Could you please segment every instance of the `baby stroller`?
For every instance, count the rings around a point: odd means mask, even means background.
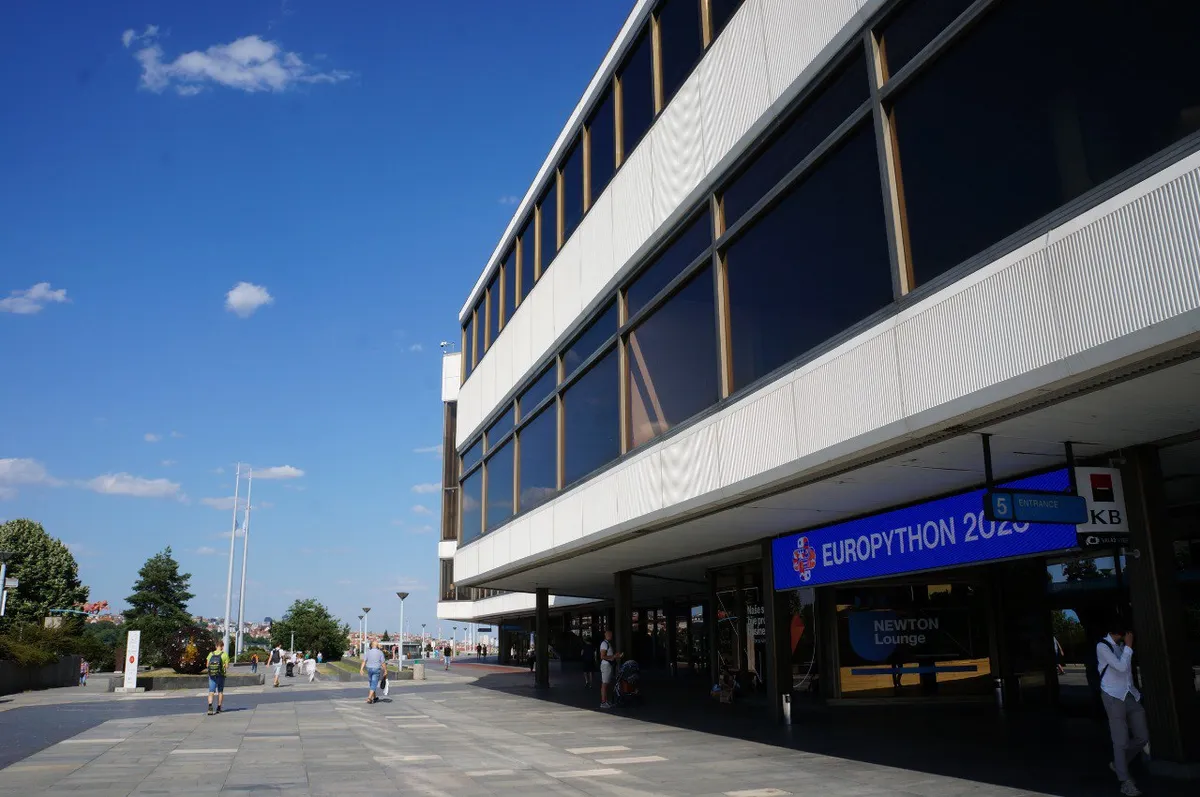
[[[636,661],[630,660],[620,665],[614,687],[614,694],[613,705],[620,705],[628,703],[640,702],[641,696],[639,687],[640,675],[640,668]]]

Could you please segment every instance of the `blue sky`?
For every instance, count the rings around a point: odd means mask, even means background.
[[[408,624],[435,623],[437,508],[440,437],[439,340],[457,340],[457,312],[524,191],[630,9],[632,0],[576,4],[552,0],[442,3],[111,3],[78,4],[65,16],[57,4],[10,4],[0,11],[0,283],[0,342],[5,388],[0,394],[0,520],[30,516],[73,547],[93,599],[121,605],[143,560],[169,544],[193,579],[194,613],[222,614],[234,465],[239,459],[276,478],[254,480],[247,616],[278,616],[295,597],[316,596],[353,625],[360,606],[372,605],[372,628],[398,625],[397,589],[409,589]]]

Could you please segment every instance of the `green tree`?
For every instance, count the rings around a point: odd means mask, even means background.
[[[141,646],[143,659],[154,666],[161,665],[166,644],[180,629],[192,627],[193,621],[187,610],[187,602],[195,596],[189,590],[190,574],[179,572],[179,566],[169,547],[149,558],[139,571],[138,578],[133,587],[134,593],[126,598],[129,607],[124,613],[126,630],[138,630],[142,632]]]
[[[391,638],[389,635],[387,630],[385,629],[380,639],[381,642],[390,642]]]
[[[1063,568],[1064,578],[1066,582],[1072,583],[1103,578],[1111,574],[1107,571],[1098,570],[1095,558],[1086,558],[1064,563]]]
[[[313,599],[295,600],[281,619],[275,620],[271,626],[271,641],[286,648],[290,645],[293,632],[295,636],[295,649],[322,653],[324,659],[328,661],[341,659],[349,629],[348,625],[339,623],[338,619],[332,616],[326,606]]]
[[[39,523],[26,519],[17,519],[0,524],[0,550],[9,551],[8,576],[19,579],[19,586],[8,595],[5,617],[0,622],[10,625],[28,622],[40,624],[51,608],[72,608],[88,599],[89,589],[80,582],[77,563],[68,548],[59,540],[50,536]]]

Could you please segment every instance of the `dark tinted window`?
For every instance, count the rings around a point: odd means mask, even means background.
[[[578,138],[563,163],[563,236],[564,242],[575,229],[582,217],[584,192],[583,179],[583,150]]]
[[[519,400],[520,408],[520,415],[522,419],[528,417],[537,406],[544,398],[552,393],[557,384],[557,368],[552,364],[534,383],[521,394]]]
[[[698,62],[703,52],[703,39],[700,4],[702,0],[667,0],[658,9],[664,106],[671,100]]]
[[[975,0],[916,0],[908,3],[882,26],[883,46],[889,74],[895,74],[935,37],[972,4]]]
[[[564,378],[568,377],[607,340],[617,332],[617,309],[615,303],[611,303],[571,344],[563,354],[564,366]]]
[[[615,346],[563,394],[565,435],[564,440],[564,484],[569,485],[619,456],[620,452],[619,381],[618,358]]]
[[[518,432],[520,453],[519,496],[519,510],[526,511],[553,498],[557,491],[557,412],[552,404],[540,413],[526,426]]]
[[[734,14],[739,9],[742,4],[743,0],[710,0],[711,4],[711,18],[712,36],[714,40],[718,37]]]
[[[502,524],[513,515],[513,491],[514,469],[513,446],[511,441],[506,443],[489,458],[485,465],[487,473],[487,499],[485,509],[485,529],[489,530]]]
[[[706,209],[700,216],[690,223],[674,242],[628,286],[626,294],[628,317],[632,317],[645,306],[707,248],[712,243],[712,226],[710,214]]]
[[[557,194],[556,183],[552,180],[550,186],[543,195],[539,203],[540,227],[540,273],[544,273],[552,263],[557,251]]]
[[[591,200],[593,203],[602,193],[614,175],[615,169],[615,116],[613,96],[611,88],[602,97],[592,117],[588,120]]]
[[[517,290],[517,271],[515,259],[515,252],[510,251],[502,261],[503,285],[504,300],[506,305],[505,323],[510,321],[520,300]]]
[[[482,499],[482,468],[461,482],[461,526],[462,532],[461,543],[466,544],[482,535],[483,510]]]
[[[488,336],[485,346],[485,351],[498,338],[500,327],[501,301],[499,283],[499,275],[497,272],[488,283],[486,298],[488,322]]]
[[[521,301],[529,294],[535,282],[535,249],[536,245],[533,221],[531,217],[522,229],[520,235],[520,261],[519,266],[521,283],[520,288]]]
[[[652,50],[648,32],[644,32],[635,44],[619,73],[622,101],[622,140],[624,157],[628,158],[652,123],[655,115],[655,107],[652,80]]]
[[[463,346],[462,350],[465,366],[465,374],[469,377],[473,370],[474,364],[474,330],[473,315],[469,315],[467,323],[463,330]]]
[[[706,267],[629,335],[628,354],[630,381],[630,415],[631,439],[634,446],[643,444],[682,422],[719,400],[719,383],[713,277],[711,267]]]
[[[486,431],[486,441],[489,450],[495,446],[514,426],[514,411],[511,405],[499,418],[498,417]]]
[[[895,117],[914,273],[920,285],[1200,128],[1200,85],[1194,65],[1195,31],[1200,29],[1200,3],[1176,3],[1165,0],[1009,0],[998,5],[896,98]]]
[[[479,463],[482,457],[483,449],[483,443],[482,438],[478,438],[464,453],[462,457],[462,472],[464,473]]]
[[[723,191],[724,221],[729,227],[757,202],[869,97],[869,87],[864,57],[860,54],[842,67],[800,110],[777,135]]]
[[[858,129],[832,157],[802,181],[795,190],[757,222],[729,248],[727,257],[734,388],[741,388],[799,356],[892,301],[892,287],[874,135],[869,122]]]

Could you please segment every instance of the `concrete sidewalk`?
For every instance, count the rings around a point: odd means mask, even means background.
[[[826,797],[992,797],[1045,794],[797,750],[645,720],[636,716],[578,708],[469,684],[459,677],[431,680],[434,690],[406,684],[376,706],[331,692],[329,699],[264,703],[243,708],[229,697],[230,710],[217,717],[206,717],[200,700],[189,713],[113,719],[0,770],[0,796],[87,794],[92,795],[266,793],[297,795],[371,794],[390,795],[564,795],[762,797],[808,794]]]

